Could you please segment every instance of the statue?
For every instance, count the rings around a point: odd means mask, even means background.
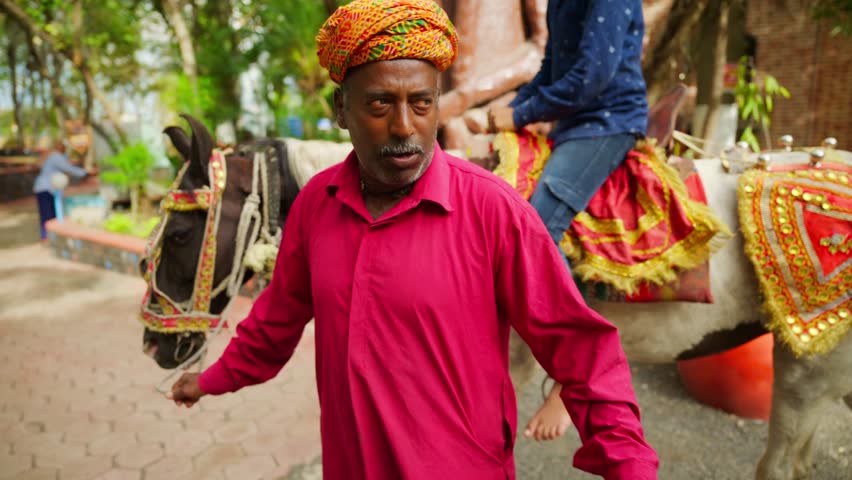
[[[443,78],[445,92],[440,99],[440,124],[443,129],[443,146],[448,150],[466,150],[474,133],[481,133],[486,124],[483,111],[481,120],[464,113],[473,107],[496,104],[505,106],[514,96],[514,91],[534,77],[540,66],[547,38],[546,16],[547,0],[438,0],[451,17],[461,38],[458,60]]]

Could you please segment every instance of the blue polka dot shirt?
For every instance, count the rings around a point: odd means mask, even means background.
[[[519,127],[535,122],[556,121],[556,125],[550,135],[557,145],[568,140],[626,133],[644,136],[647,126],[647,91],[640,64],[644,26],[641,0],[549,0],[547,14],[549,37],[540,71],[530,83],[521,88],[512,103],[515,124]]]

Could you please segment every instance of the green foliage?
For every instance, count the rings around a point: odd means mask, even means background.
[[[847,36],[852,35],[852,0],[817,0],[813,6],[813,13],[815,18],[819,20],[828,20],[833,26],[830,34],[834,36],[841,34]]]
[[[780,85],[775,77],[766,74],[762,75],[763,80],[762,85],[755,81],[756,71],[750,67],[748,57],[742,57],[737,68],[737,84],[735,88],[735,98],[740,111],[740,118],[746,122],[746,126],[742,132],[740,140],[748,142],[754,151],[760,151],[760,144],[755,133],[755,128],[759,128],[764,133],[768,148],[770,144],[769,128],[776,95],[785,98],[790,98],[790,93],[786,88]]]
[[[128,215],[119,213],[114,213],[101,225],[104,229],[111,232],[145,238],[149,236],[160,220],[158,217],[149,218],[142,221],[134,221],[132,217]]]
[[[205,112],[215,110],[218,94],[212,80],[208,77],[202,77],[198,79],[198,92],[194,92],[189,79],[183,73],[167,73],[157,84],[157,88],[161,91],[160,100],[166,108],[174,112],[189,113],[198,111]],[[215,124],[213,118],[207,115],[202,115],[198,120],[202,121],[211,132],[215,130]]]
[[[155,164],[155,160],[144,144],[140,143],[135,144],[125,148],[117,154],[104,160],[104,164],[115,169],[106,171],[100,174],[102,180],[123,189],[129,189],[142,187],[148,179],[151,171]]]
[[[333,119],[332,97],[335,86],[319,63],[316,53],[315,36],[328,14],[324,4],[315,0],[283,0],[278,2],[266,2],[258,6],[257,14],[262,34],[256,44],[257,55],[261,62],[266,86],[266,99],[276,118],[276,126],[280,120],[289,116],[297,116],[303,120],[306,138],[321,138],[335,134],[322,132],[316,129],[317,121],[322,118]]]

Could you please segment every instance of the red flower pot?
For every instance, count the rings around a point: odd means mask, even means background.
[[[773,365],[772,361],[773,339],[772,334],[765,334],[750,342],[719,354],[677,362],[680,376],[689,393],[700,402],[742,417],[768,420],[770,412],[773,376]]]

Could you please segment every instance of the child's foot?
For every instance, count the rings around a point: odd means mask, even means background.
[[[573,423],[560,397],[561,385],[555,384],[542,405],[529,422],[524,432],[524,436],[528,438],[533,438],[537,441],[548,440],[552,440],[561,437]]]

